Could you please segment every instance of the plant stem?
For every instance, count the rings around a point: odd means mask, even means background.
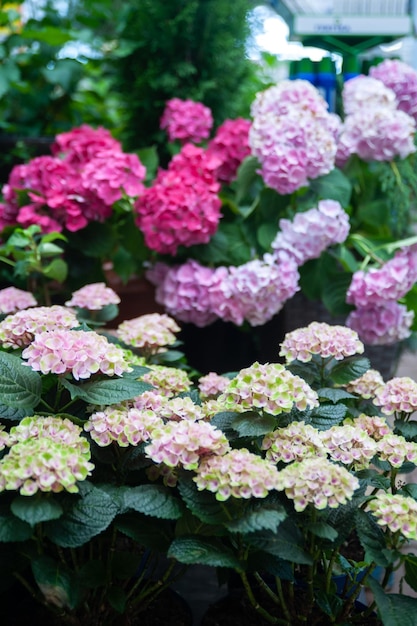
[[[279,618],[272,615],[264,608],[259,604],[254,595],[247,576],[245,572],[241,571],[239,574],[241,578],[246,594],[251,604],[255,611],[261,615],[266,621],[272,624],[280,624],[283,626],[291,626],[291,623],[286,620],[282,620]]]

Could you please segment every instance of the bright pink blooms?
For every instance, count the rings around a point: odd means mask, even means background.
[[[72,293],[71,299],[64,303],[66,306],[83,308],[92,311],[101,310],[102,308],[111,304],[120,304],[120,298],[113,289],[106,286],[105,283],[91,283]]]
[[[30,307],[37,307],[37,302],[32,293],[11,286],[0,290],[0,314],[8,314],[17,312],[19,310],[26,309]]]
[[[385,85],[394,91],[398,105],[398,109],[413,117],[417,122],[417,73],[415,69],[400,60],[387,59],[376,66],[370,68],[369,72],[370,76],[381,81]]]
[[[89,378],[96,373],[100,373],[110,376],[120,376],[131,369],[125,358],[123,350],[114,344],[110,343],[105,337],[94,332],[89,332],[73,330],[52,330],[37,334],[31,344],[22,351],[22,358],[28,360],[26,364],[34,370],[44,374],[51,373],[63,375],[70,372],[76,380]]]
[[[364,346],[358,337],[357,333],[349,328],[342,326],[317,322],[313,322],[304,328],[299,328],[286,334],[280,350],[279,355],[284,357],[288,363],[296,359],[302,362],[310,362],[314,355],[319,355],[322,359],[333,358],[337,360],[342,360],[347,357],[364,353]]]
[[[249,130],[251,125],[251,121],[241,118],[233,119],[229,119],[219,126],[213,139],[209,142],[207,150],[209,154],[214,154],[220,159],[221,163],[217,169],[216,175],[217,179],[223,182],[228,183],[232,182],[236,176],[238,168],[244,159],[250,154],[249,139]]]
[[[307,211],[296,213],[292,221],[285,219],[279,219],[279,231],[271,245],[274,251],[284,250],[295,259],[298,265],[302,265],[309,259],[318,258],[325,249],[332,245],[344,242],[350,231],[349,217],[338,201],[331,200],[321,200],[316,208],[312,208]]]
[[[375,305],[369,305],[365,307],[361,307],[351,312],[346,321],[346,325],[356,331],[363,342],[369,345],[386,345],[393,344],[409,337],[411,333],[411,328],[414,318],[414,311],[408,311],[405,305],[400,304],[395,301],[387,301],[383,304]]]
[[[210,109],[200,102],[196,102],[190,99],[182,100],[178,98],[173,98],[167,102],[163,114],[160,121],[160,128],[166,130],[170,142],[178,140],[184,143],[188,142],[199,143],[203,140],[208,138],[213,124],[213,117]]]
[[[72,129],[70,131],[61,133],[56,136],[51,148],[52,154],[63,159],[68,163],[74,166],[78,166],[87,162],[99,152],[105,150],[113,150],[122,151],[122,147],[119,141],[113,138],[111,134],[107,129],[100,127],[96,129],[86,124],[80,126]]]

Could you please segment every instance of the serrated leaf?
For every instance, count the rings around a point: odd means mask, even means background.
[[[71,399],[80,398],[86,402],[96,405],[110,405],[130,399],[142,394],[145,391],[154,388],[147,383],[133,379],[129,377],[112,378],[76,385],[65,379],[62,380],[62,384],[70,393]]]
[[[329,524],[325,522],[317,522],[311,523],[308,527],[309,531],[314,535],[323,539],[326,539],[330,541],[335,541],[338,536],[338,531]]]
[[[0,352],[0,395],[2,403],[10,407],[21,409],[26,408],[35,408],[39,403],[41,396],[42,383],[41,378],[38,373],[34,371],[29,367],[22,364],[22,360],[17,356],[4,352]]]
[[[246,412],[235,416],[230,426],[241,436],[244,437],[260,436],[271,432],[276,428],[277,420],[271,415],[254,412]]]
[[[129,514],[118,516],[114,522],[114,527],[122,533],[140,544],[153,550],[166,553],[173,538],[173,531],[172,522],[167,520],[159,520],[157,525],[154,519],[138,513],[129,513]]]
[[[18,542],[25,541],[31,537],[33,532],[31,526],[25,522],[22,521],[13,516],[0,515],[0,543]]]
[[[206,565],[216,567],[239,568],[240,564],[235,555],[224,545],[220,541],[213,539],[189,537],[179,537],[173,541],[168,551],[168,556],[186,564],[195,564]]]
[[[192,513],[202,521],[211,524],[227,523],[230,519],[227,509],[227,505],[216,500],[214,494],[207,491],[198,491],[197,487],[191,479],[185,478],[180,478],[178,486],[181,495],[186,505]]]
[[[25,496],[18,496],[11,502],[11,510],[16,517],[34,527],[38,523],[47,521],[57,519],[62,515],[63,510],[60,504],[47,495],[42,494],[28,498]]]
[[[288,517],[280,526],[276,532],[266,531],[252,533],[245,536],[247,542],[261,550],[283,559],[294,563],[310,565],[313,563],[312,557],[308,554],[304,548],[304,541],[302,535]]]
[[[25,417],[30,415],[34,412],[30,409],[18,408],[14,408],[0,403],[0,420],[4,419],[12,421],[19,421]]]
[[[364,373],[370,369],[370,361],[365,357],[351,356],[353,357],[348,357],[333,366],[331,372],[331,376],[334,384],[343,385],[348,383],[361,377]]]
[[[381,529],[370,515],[359,509],[358,509],[355,516],[356,531],[360,542],[365,551],[365,558],[367,561],[374,562],[382,567],[386,567],[390,564],[385,552],[386,544],[384,535]]]
[[[417,436],[417,422],[413,421],[407,422],[398,419],[394,421],[394,425],[395,433],[403,436],[409,441],[414,440]]]
[[[253,510],[246,510],[242,516],[227,523],[225,525],[229,530],[231,532],[236,532],[246,534],[262,530],[270,530],[274,532],[276,531],[281,523],[287,516],[285,509],[281,506],[271,507],[265,505]]]
[[[76,607],[80,599],[79,586],[77,576],[60,563],[47,556],[43,556],[31,560],[31,564],[32,572],[37,584],[48,603],[61,608],[65,607],[72,609]]]
[[[389,594],[385,593],[382,587],[374,578],[370,577],[367,582],[373,594],[378,610],[379,616],[384,626],[417,626],[417,598],[398,594]]]
[[[404,561],[405,571],[405,580],[408,585],[415,591],[417,591],[417,556],[413,554],[407,554]]]
[[[173,490],[168,487],[160,485],[153,484],[149,485],[141,485],[129,488],[126,487],[123,491],[123,501],[126,510],[130,509],[146,515],[158,518],[175,520],[181,516],[183,509],[183,505],[174,494]]]
[[[323,404],[313,410],[311,414],[310,423],[315,427],[320,430],[326,429],[343,421],[347,413],[347,408],[344,404],[328,405],[323,405]]]
[[[320,199],[330,199],[338,201],[343,206],[348,206],[352,190],[352,185],[348,177],[338,168],[334,168],[329,173],[310,181],[310,188],[318,195]]]
[[[320,399],[326,399],[336,403],[342,400],[349,399],[353,399],[357,397],[343,389],[327,387],[325,388],[321,388],[316,391]]]

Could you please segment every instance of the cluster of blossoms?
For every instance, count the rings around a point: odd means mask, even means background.
[[[54,305],[49,307],[35,307],[20,311],[8,316],[0,322],[0,344],[5,348],[11,348],[15,349],[27,346],[31,343],[35,335],[39,333],[61,329],[72,329],[79,325],[76,315],[71,309],[58,305]]]
[[[349,392],[357,395],[364,399],[369,399],[373,397],[378,388],[384,385],[384,381],[379,371],[371,368],[359,378],[352,381],[346,386],[346,390]]]
[[[203,458],[196,471],[196,475],[193,479],[199,490],[207,490],[214,493],[217,500],[224,501],[231,497],[248,499],[252,497],[259,498],[265,498],[269,491],[277,488],[278,471],[274,466],[257,455],[243,448],[230,451],[221,456],[217,455]]]
[[[391,433],[383,436],[378,442],[378,454],[380,459],[389,463],[392,467],[399,468],[407,461],[411,462],[415,464],[417,460],[417,443],[409,442],[402,436]]]
[[[344,424],[350,424],[362,429],[371,437],[376,441],[378,441],[386,435],[390,434],[391,430],[385,419],[379,416],[369,416],[365,414],[361,414],[353,420],[349,419],[345,420]]]
[[[209,423],[204,421],[183,420],[178,422],[170,421],[161,428],[153,430],[150,443],[145,448],[146,455],[156,463],[163,463],[167,466],[173,468],[179,466],[189,470],[194,470],[198,467],[201,457],[214,454],[222,455],[230,450],[230,446],[225,435]]]
[[[36,157],[27,163],[13,168],[7,184],[3,188],[4,204],[0,204],[0,227],[19,225],[27,227],[33,224],[38,224],[43,232],[61,231],[65,228],[69,231],[77,231],[87,226],[90,221],[103,221],[111,215],[113,204],[125,196],[136,197],[144,190],[143,182],[146,172],[137,155],[124,153],[119,142],[112,138],[109,132],[102,128],[94,129],[85,124],[69,132],[57,136],[51,148],[52,155]]]
[[[213,119],[211,110],[202,103],[187,99],[172,98],[166,103],[164,111],[160,121],[160,128],[166,130],[170,142],[178,140],[183,143],[190,142],[199,143],[203,140],[208,138],[213,124]]]
[[[407,64],[397,59],[386,59],[376,66],[370,68],[369,73],[371,77],[380,81],[388,88],[392,90],[395,94],[398,109],[405,112],[417,121],[417,74],[416,70]]]
[[[38,491],[49,492],[59,492],[64,490],[75,494],[78,490],[77,482],[85,480],[95,467],[90,461],[90,448],[85,438],[81,436],[81,428],[75,425],[69,420],[54,416],[46,418],[38,416],[24,418],[17,427],[11,427],[9,444],[11,450],[0,460],[0,491],[7,490],[19,490],[22,495],[30,496]]]
[[[90,311],[95,311],[100,310],[108,305],[120,303],[120,298],[112,288],[105,286],[105,283],[93,283],[86,285],[72,293],[71,299],[64,303],[69,307],[76,307],[86,309]]]
[[[261,167],[261,175],[266,185],[282,194],[288,194],[309,184],[309,179],[314,179],[331,171],[334,167],[336,152],[336,142],[335,138],[336,126],[334,118],[327,110],[327,104],[320,94],[307,80],[284,80],[277,85],[257,94],[251,110],[253,121],[249,135],[249,142],[252,153],[259,160]]]
[[[165,420],[178,422],[182,420],[197,421],[205,418],[205,415],[201,406],[195,404],[190,397],[175,397],[173,398],[165,398],[158,410],[158,415]]]
[[[351,115],[360,111],[366,110],[369,108],[376,108],[380,107],[384,108],[393,109],[397,108],[397,101],[394,91],[388,87],[380,80],[371,76],[359,75],[345,82],[342,93],[343,103],[343,107],[345,115]]]
[[[175,343],[176,337],[175,333],[179,332],[180,328],[173,318],[165,314],[151,313],[122,322],[117,329],[117,336],[121,341],[130,346],[141,349],[147,354],[154,354],[161,351],[164,347],[169,346]]]
[[[93,413],[84,426],[84,430],[90,433],[91,438],[101,447],[105,447],[110,445],[115,441],[119,447],[126,447],[130,445],[136,446],[142,442],[148,441],[154,428],[162,426],[162,420],[150,409],[141,410],[136,408],[119,408],[110,406],[104,410]]]
[[[70,330],[52,330],[36,334],[31,344],[23,350],[22,357],[26,360],[26,364],[36,371],[40,371],[42,374],[53,373],[60,375],[70,373],[76,380],[89,378],[99,372],[109,376],[120,376],[125,372],[132,370],[126,359],[123,350],[110,342],[102,335],[90,331]]]
[[[337,360],[342,360],[346,357],[364,353],[364,346],[358,337],[356,332],[343,326],[335,325],[330,325],[326,323],[313,322],[304,328],[300,328],[286,334],[280,350],[279,355],[284,357],[288,363],[296,359],[302,362],[310,362],[314,355],[319,355],[322,359],[333,358]]]
[[[295,406],[300,411],[318,406],[318,399],[316,394],[303,379],[293,374],[282,365],[277,363],[263,364],[256,362],[249,367],[242,369],[231,381],[219,399],[227,410],[243,412],[253,409],[261,409],[272,415],[277,415],[288,412]]]
[[[186,372],[177,368],[157,365],[151,365],[148,372],[143,375],[142,379],[154,387],[162,395],[171,397],[190,390],[192,384]]]
[[[216,170],[216,176],[217,180],[229,184],[236,178],[238,168],[244,159],[250,154],[249,139],[249,131],[252,123],[249,120],[241,118],[227,120],[220,125],[216,131],[215,135],[208,145],[207,150],[209,154],[213,154],[219,159],[220,163]]]
[[[414,312],[407,309],[406,305],[400,304],[394,301],[388,301],[383,305],[371,305],[353,310],[348,316],[346,323],[351,328],[357,332],[366,344],[371,345],[386,345],[393,344],[408,338],[411,333],[411,328],[414,318]]]
[[[375,391],[375,396],[373,401],[375,405],[381,407],[381,411],[388,416],[397,413],[401,413],[410,414],[417,410],[417,382],[407,376],[402,377],[394,377]]]
[[[203,376],[198,379],[198,386],[200,397],[204,400],[217,398],[224,391],[228,385],[231,380],[225,376],[220,375],[214,372],[210,372]]]
[[[386,493],[380,493],[368,502],[367,508],[376,519],[378,524],[383,528],[387,528],[394,533],[400,531],[405,538],[417,540],[417,503],[413,498],[403,496],[399,494],[394,495]]]
[[[329,454],[330,458],[345,465],[359,469],[367,468],[371,460],[377,452],[377,445],[374,439],[363,429],[355,427],[356,425],[345,424],[340,426],[334,426],[326,430],[321,433],[321,438]]]
[[[304,212],[296,213],[292,221],[285,219],[279,219],[279,230],[271,245],[274,251],[284,250],[294,257],[298,265],[303,265],[306,261],[319,257],[323,251],[332,245],[344,242],[349,234],[350,226],[348,215],[339,202],[331,200],[323,200],[318,203],[317,208],[313,208]]]
[[[32,293],[19,289],[13,286],[11,286],[0,290],[0,314],[9,314],[17,312],[17,311],[37,306],[37,302]]]
[[[266,451],[266,459],[275,463],[281,461],[288,463],[295,461],[300,461],[308,457],[326,456],[326,451],[319,431],[312,426],[302,421],[300,422],[293,422],[284,428],[280,428],[265,436],[262,442],[262,449]]]
[[[315,508],[321,510],[327,507],[336,508],[350,500],[359,485],[359,480],[345,468],[323,458],[308,458],[299,462],[295,462],[287,466],[279,472],[277,490],[284,490],[288,498],[294,501],[295,510],[301,512],[311,503]]]

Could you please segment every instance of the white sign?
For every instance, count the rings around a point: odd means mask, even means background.
[[[339,17],[333,16],[312,16],[296,15],[294,19],[292,31],[293,35],[334,35],[357,36],[371,36],[378,35],[401,36],[411,34],[412,30],[412,23],[409,16],[371,16],[343,16]]]

